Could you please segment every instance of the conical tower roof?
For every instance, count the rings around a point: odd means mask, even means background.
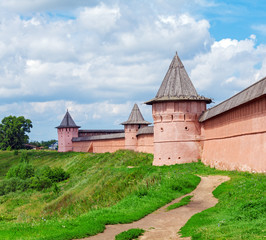
[[[60,125],[57,127],[55,128],[80,128],[80,126],[77,126],[71,116],[68,111],[67,111]]]
[[[155,97],[145,103],[150,105],[156,102],[168,101],[185,100],[192,100],[205,101],[210,104],[211,99],[198,95],[198,94],[185,69],[180,59],[176,53],[171,63],[162,83]]]
[[[134,104],[134,106],[128,119],[126,122],[121,123],[122,125],[137,124],[150,125],[148,124],[152,124],[146,121],[145,121],[141,113],[137,104]]]

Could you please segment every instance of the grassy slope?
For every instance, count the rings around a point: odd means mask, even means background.
[[[119,151],[113,154],[66,153],[29,151],[30,163],[37,167],[48,165],[52,167],[61,166],[71,174],[70,179],[59,184],[60,194],[53,193],[52,188],[41,192],[33,191],[11,193],[5,196],[0,196],[0,236],[4,239],[69,239],[92,235],[104,230],[105,224],[131,222],[144,216],[174,199],[194,189],[199,182],[199,177],[178,171],[177,167],[155,167],[151,166],[153,156],[149,154],[139,154],[129,151]],[[9,167],[19,162],[19,156],[14,156],[12,152],[0,152],[0,161],[1,177],[3,178]],[[128,169],[127,166],[136,166]]]
[[[214,207],[206,210],[193,216],[181,230],[182,236],[193,236],[193,239],[249,239],[264,239],[266,235],[266,176],[261,174],[252,174],[246,173],[228,172],[228,176],[230,176],[231,180],[222,184],[213,192],[215,197],[219,199],[219,203]]]
[[[42,152],[31,151],[30,156],[30,162],[37,167],[42,165],[61,166],[72,174],[70,179],[60,184],[60,195],[54,194],[51,188],[42,192],[12,193],[6,196],[0,196],[0,239],[70,239],[95,234],[103,230],[106,223],[129,222],[140,218],[173,199],[178,197],[189,191],[197,185],[199,179],[194,174],[203,175],[218,174],[231,176],[231,180],[221,185],[214,192],[215,196],[219,198],[219,202],[214,208],[208,209],[192,217],[182,229],[182,235],[187,236],[193,236],[193,239],[262,239],[265,234],[265,225],[266,205],[265,200],[266,176],[261,174],[254,174],[220,171],[206,167],[200,163],[196,163],[159,167],[151,166],[153,156],[149,154],[138,154],[128,151],[119,151],[113,154],[107,153],[101,154]],[[4,175],[12,164],[19,162],[18,157],[8,152],[0,152],[0,179],[3,179]],[[189,183],[190,187],[177,191],[180,187]],[[135,166],[135,168],[127,168],[127,166]]]

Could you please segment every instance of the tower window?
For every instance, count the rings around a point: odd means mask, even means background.
[[[160,131],[161,129],[161,133],[162,132],[165,130],[161,127]]]

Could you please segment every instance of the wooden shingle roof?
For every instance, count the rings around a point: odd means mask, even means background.
[[[188,100],[204,101],[210,104],[211,99],[198,95],[198,94],[185,69],[180,59],[176,53],[171,63],[162,83],[155,97],[149,101],[145,102],[146,104],[151,105],[156,102],[183,100],[181,101]]]
[[[74,142],[89,141],[100,140],[105,140],[116,139],[120,139],[125,138],[125,134],[123,133],[116,133],[114,134],[99,135],[93,136],[78,137],[72,138],[73,143]]]
[[[138,130],[137,135],[138,136],[139,135],[154,134],[154,127],[152,126],[145,126],[147,127],[143,127]]]
[[[55,128],[80,128],[80,126],[77,126],[71,116],[68,111],[67,111],[60,125]]]
[[[265,77],[237,94],[228,99],[221,103],[209,109],[203,113],[199,119],[200,122],[203,122],[207,120],[220,114],[230,110],[252,100],[260,97],[264,95],[266,95],[266,77]]]
[[[137,104],[134,104],[134,106],[128,119],[128,120],[120,124],[123,124],[121,125],[137,124],[148,125],[152,123],[145,121],[141,113]]]

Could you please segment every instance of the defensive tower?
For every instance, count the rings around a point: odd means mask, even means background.
[[[146,126],[152,123],[145,121],[141,113],[137,104],[135,104],[127,121],[120,124],[124,125],[125,135],[125,149],[129,149],[132,150],[137,151],[138,142],[137,139],[137,133],[139,129]]]
[[[195,161],[200,158],[200,127],[198,119],[201,114],[206,110],[206,103],[210,103],[211,99],[206,98],[198,94],[189,77],[180,59],[176,53],[171,63],[164,79],[155,97],[145,104],[152,105],[152,113],[154,121],[154,165],[170,165],[178,163],[185,163]]]
[[[73,150],[72,143],[72,138],[74,137],[78,137],[78,130],[80,127],[76,125],[74,121],[68,111],[67,111],[61,123],[57,128],[58,136],[58,151],[61,152],[66,152],[71,151]]]

